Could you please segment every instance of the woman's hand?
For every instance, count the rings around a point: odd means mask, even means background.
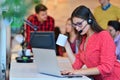
[[[61,71],[61,74],[64,75],[72,75],[74,71],[72,70],[64,70],[66,71]]]
[[[69,75],[80,74],[79,71],[80,70],[64,70],[66,71],[61,71],[61,74],[64,75]]]
[[[78,75],[87,75],[85,76],[94,75],[99,75],[100,74],[99,70],[95,67],[96,68],[90,68],[84,69],[74,70],[64,71],[60,72],[64,75],[68,75],[66,74],[71,75],[75,74]]]

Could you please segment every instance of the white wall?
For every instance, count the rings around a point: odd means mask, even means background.
[[[6,28],[7,27],[3,26],[2,20],[0,20],[0,24],[1,22],[0,27],[0,62],[1,60],[0,64],[1,68],[0,66],[1,75],[1,79],[0,80],[6,80],[4,79],[5,77],[5,73],[2,73],[2,71],[5,71],[6,67]]]

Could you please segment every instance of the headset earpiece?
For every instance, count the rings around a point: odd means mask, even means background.
[[[91,25],[93,23],[93,19],[91,18],[91,14],[89,13],[87,21],[87,23]]]
[[[87,23],[91,25],[93,21],[91,18],[88,18],[87,22],[89,22]]]

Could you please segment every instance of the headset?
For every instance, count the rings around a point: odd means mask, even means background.
[[[90,26],[91,24],[92,26],[93,20],[90,15],[89,13],[89,16],[87,20],[87,22]],[[87,25],[88,24],[86,24],[83,29],[82,28],[79,32],[80,35],[82,33],[84,29]]]
[[[89,16],[87,20],[87,23],[91,25],[92,25],[93,21],[93,20],[90,15],[89,13]]]

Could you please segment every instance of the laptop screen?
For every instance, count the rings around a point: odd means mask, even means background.
[[[54,32],[52,31],[44,31],[46,32],[42,31],[37,31],[39,32],[31,32],[30,44],[32,47],[33,48],[49,49],[53,49],[56,50],[55,39]]]

